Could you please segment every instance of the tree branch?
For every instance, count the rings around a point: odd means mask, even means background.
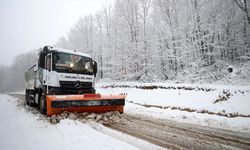
[[[234,0],[235,2],[238,6],[238,7],[244,11],[246,11],[246,9],[247,8],[243,7],[243,3],[242,2],[238,0]]]

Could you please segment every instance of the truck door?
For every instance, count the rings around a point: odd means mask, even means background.
[[[45,57],[46,60],[45,63],[46,61],[45,66],[44,68],[48,71],[51,71],[52,69],[52,61],[51,57],[52,59],[51,54],[50,54]]]
[[[52,54],[51,53],[49,54],[45,57],[45,65],[44,63],[45,66],[44,67],[46,71],[45,76],[45,82],[44,82],[46,86],[46,90],[48,95],[48,86],[50,85],[49,81],[50,83],[50,75],[49,74],[51,70],[52,72]]]

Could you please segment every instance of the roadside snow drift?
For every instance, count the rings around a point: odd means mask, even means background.
[[[67,150],[72,149],[76,150],[83,149],[125,149],[123,150],[132,149],[159,149],[159,147],[149,143],[141,140],[121,133],[107,128],[101,125],[94,122],[91,122],[84,124],[79,121],[75,120],[65,119],[61,120],[60,123],[54,125],[50,123],[45,119],[43,119],[37,115],[31,113],[26,111],[23,107],[17,107],[18,104],[17,99],[7,95],[0,95],[0,118],[1,122],[0,127],[0,141],[1,149],[8,150],[29,150],[38,149],[45,150],[54,149]]]
[[[227,86],[180,84],[171,84],[155,83],[151,84],[147,83],[102,83],[97,85],[97,92],[104,94],[110,94],[127,93],[125,112],[126,113],[145,115],[153,116],[157,118],[170,119],[183,122],[192,123],[219,128],[225,128],[227,129],[245,132],[250,132],[250,86]]]

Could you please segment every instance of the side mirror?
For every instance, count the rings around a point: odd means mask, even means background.
[[[52,69],[52,57],[51,59],[52,55],[51,53],[49,54],[45,57],[45,69],[49,71],[53,70]]]
[[[98,62],[94,61],[93,62],[94,71],[93,69],[94,73],[95,78],[98,71],[97,67],[97,63]]]
[[[36,63],[34,67],[34,71],[37,71],[38,69],[38,63]]]

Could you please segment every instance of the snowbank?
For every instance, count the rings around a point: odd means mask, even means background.
[[[97,84],[97,92],[105,94],[110,94],[127,93],[125,113],[132,114],[148,115],[156,118],[171,119],[182,122],[191,123],[219,128],[227,129],[244,132],[250,132],[250,86],[233,86],[203,85],[181,84],[146,83],[118,83],[114,84],[110,83],[103,83],[101,84]],[[219,99],[222,99],[222,101],[215,102]],[[229,94],[225,96],[228,92]]]
[[[17,107],[17,99],[14,98],[7,95],[0,95],[0,120],[2,120],[0,126],[0,144],[2,149],[10,150],[11,149],[19,150],[46,149],[58,149],[63,150],[76,149],[74,150],[83,149],[124,149],[124,150],[131,149],[161,149],[154,145],[144,141],[121,133],[107,128],[99,124],[92,122],[93,123],[84,124],[76,120],[62,119],[59,124],[54,125],[50,124],[46,119],[41,119],[39,115],[35,115],[26,111],[23,107]]]

